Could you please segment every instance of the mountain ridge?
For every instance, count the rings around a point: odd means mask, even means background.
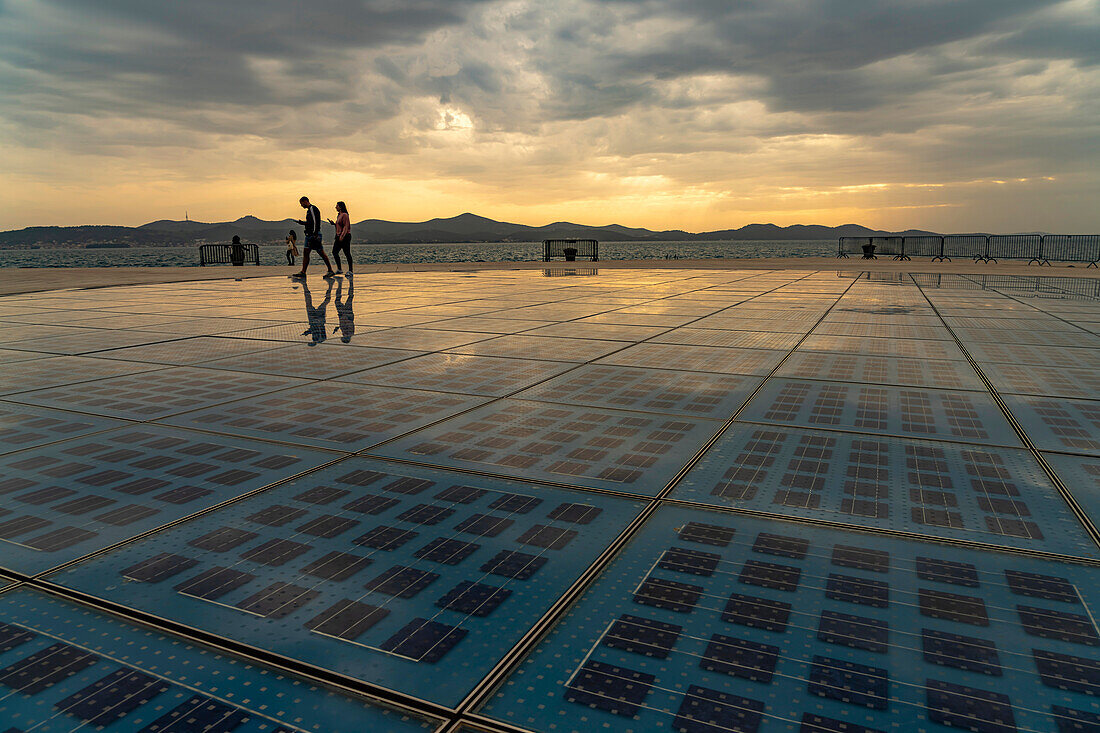
[[[627,241],[634,242],[748,240],[789,241],[834,239],[840,236],[864,236],[888,234],[934,234],[924,231],[887,232],[852,223],[833,227],[822,225],[792,225],[783,227],[768,223],[756,223],[737,228],[695,233],[678,230],[659,231],[616,224],[593,226],[561,221],[535,226],[498,221],[467,212],[452,217],[434,218],[419,222],[398,222],[379,219],[366,219],[353,224],[353,237],[356,244],[429,244],[453,242],[484,243],[526,242],[557,238],[589,238],[604,241]],[[40,226],[0,232],[0,248],[46,247],[51,248],[79,248],[94,244],[119,243],[134,246],[184,246],[205,243],[227,243],[236,235],[246,242],[281,243],[292,228],[301,236],[301,226],[293,219],[267,221],[249,214],[230,222],[201,222],[162,219],[135,227],[89,225],[68,227]],[[326,240],[331,241],[331,227],[325,223]]]

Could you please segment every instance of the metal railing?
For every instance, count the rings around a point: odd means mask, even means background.
[[[248,263],[259,265],[259,255],[258,244],[207,244],[199,246],[200,254],[200,266],[205,266],[209,264],[230,264],[239,266]]]
[[[996,262],[1000,260],[1027,260],[1028,264],[1049,265],[1053,262],[1086,262],[1088,267],[1100,267],[1100,235],[1052,235],[1027,234],[1013,235],[952,234],[940,235],[841,237],[838,244],[838,258],[847,258],[852,255],[865,256],[867,245],[872,245],[874,256],[891,256],[896,260],[907,260],[913,257],[929,257],[934,261],[950,261],[954,258],[969,258],[977,262]]]
[[[549,262],[554,257],[564,257],[568,260],[580,257],[590,258],[593,262],[598,261],[598,241],[590,239],[549,239],[543,241],[544,249],[544,261]],[[572,250],[571,254],[565,250]]]

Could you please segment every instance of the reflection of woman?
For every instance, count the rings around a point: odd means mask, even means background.
[[[335,303],[339,324],[332,332],[341,331],[341,341],[345,343],[350,342],[355,330],[353,307],[352,301],[354,296],[352,280],[348,280],[348,292],[346,300],[342,300],[342,290],[343,280],[337,282],[337,289]]]
[[[344,252],[348,265],[348,275],[352,275],[353,265],[350,249],[351,233],[350,218],[345,203],[341,201],[336,204],[338,215],[336,222],[329,219],[329,223],[334,225],[336,229],[336,235],[332,250],[335,261],[337,274],[342,272],[340,253]]]
[[[286,250],[286,257],[289,265],[295,265],[295,259],[299,253],[296,244],[297,239],[295,230],[290,230],[286,238],[287,249]]]

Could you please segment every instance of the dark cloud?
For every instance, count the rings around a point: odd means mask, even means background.
[[[1100,6],[1096,0],[385,0],[191,0],[0,0],[0,93],[10,102],[0,108],[4,135],[22,147],[120,155],[162,147],[205,151],[241,145],[274,156],[301,150],[334,151],[359,162],[390,155],[389,170],[519,188],[527,178],[574,174],[663,177],[674,187],[739,186],[738,176],[804,176],[808,182],[964,181],[1013,173],[1021,177],[1094,174],[1099,148]]]

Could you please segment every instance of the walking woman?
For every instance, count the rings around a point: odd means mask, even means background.
[[[286,250],[286,256],[288,263],[293,266],[295,263],[295,259],[299,254],[296,244],[297,239],[295,230],[290,230],[286,240],[287,249]]]
[[[336,229],[335,239],[332,250],[335,261],[337,274],[342,273],[340,254],[342,250],[347,260],[348,268],[347,273],[350,277],[353,273],[353,263],[350,250],[351,234],[350,218],[345,203],[340,201],[335,204],[338,216],[336,221],[329,219],[329,223],[334,225]]]

